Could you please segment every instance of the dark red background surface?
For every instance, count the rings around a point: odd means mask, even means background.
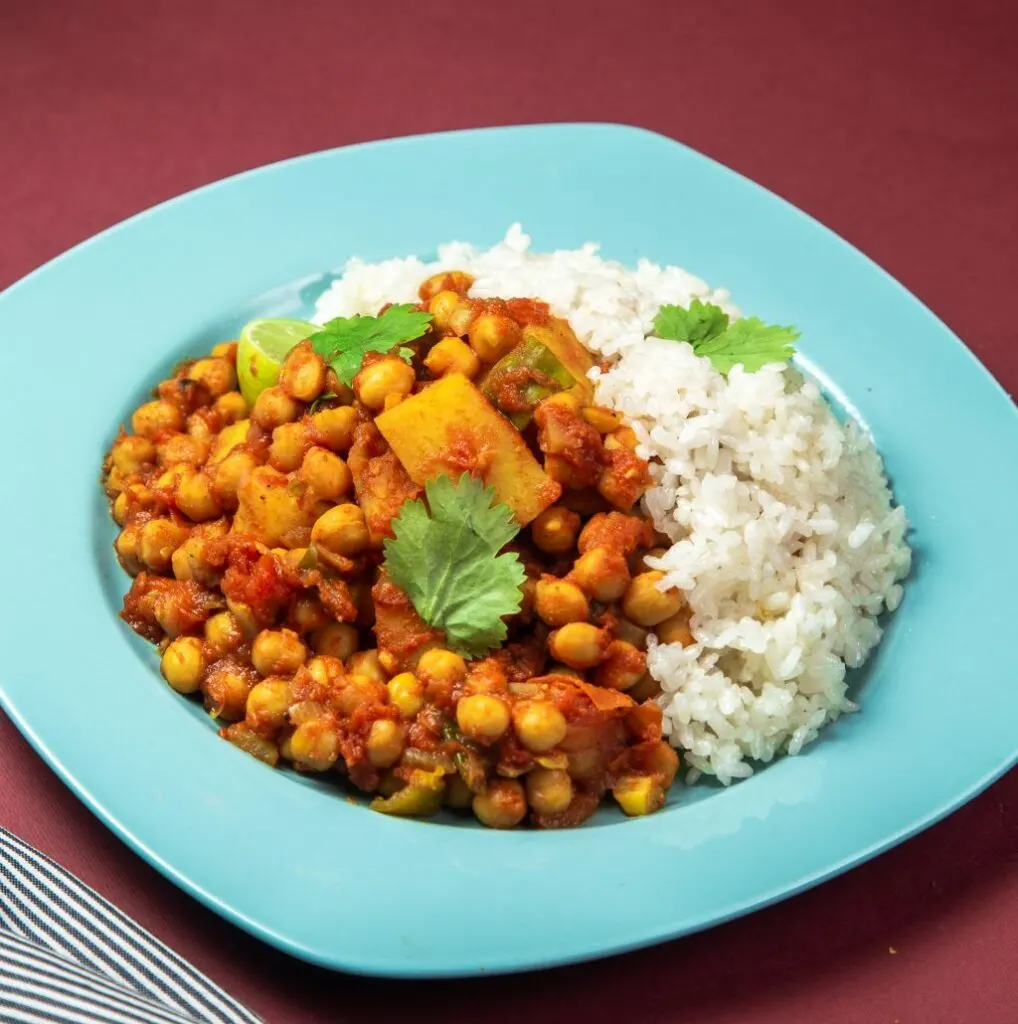
[[[1018,7],[1008,0],[754,3],[733,0],[491,3],[441,0],[416,3],[283,2],[0,0],[0,287],[107,225],[182,191],[262,162],[361,140],[458,127],[545,120],[613,120],[643,125],[680,139],[774,189],[850,239],[892,272],[956,330],[1013,394],[1018,381],[1018,353],[1013,305],[1018,252]],[[518,977],[449,983],[381,983],[314,970],[263,946],[184,897],[110,835],[62,786],[6,721],[0,718],[0,821],[61,861],[274,1023],[405,1020],[737,1022],[741,1024],[1015,1021],[1018,1001],[1018,774],[1012,773],[955,816],[867,866],[774,908],[704,934],[603,963]],[[73,311],[54,311],[62,333],[73,330]],[[73,614],[60,626],[72,640]]]

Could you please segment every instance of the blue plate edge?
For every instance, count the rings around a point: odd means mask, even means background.
[[[13,710],[0,681],[0,703],[15,725],[76,796],[109,828],[165,876],[200,901],[245,930],[301,958],[320,965],[380,977],[455,977],[523,971],[537,966],[550,967],[633,950],[711,926],[805,890],[872,858],[935,823],[983,791],[1018,761],[1018,749],[959,796],[954,797],[879,842],[825,868],[805,875],[798,882],[737,905],[703,925],[670,932],[665,929],[653,936],[545,961],[538,965],[517,964],[504,967],[475,966],[453,971],[383,969],[330,958],[260,925],[208,894],[161,860],[84,791]],[[327,157],[337,152],[368,147],[390,147],[425,137],[447,137],[520,129],[525,130],[588,127],[619,128],[654,137],[662,142],[694,152],[690,147],[652,131],[635,126],[596,122],[568,122],[560,124],[518,125],[437,133],[365,142],[286,159],[238,173],[174,197],[138,213],[81,242],[29,273],[0,293],[0,301],[44,271],[93,242],[167,206],[204,191],[287,164]],[[936,314],[888,272],[845,239],[774,192],[697,151],[697,156],[773,197],[860,257],[930,317],[938,328],[958,344],[1018,414],[1018,409],[1002,386],[978,358]]]
[[[966,790],[925,815],[921,815],[891,835],[847,857],[805,875],[790,885],[783,885],[756,898],[735,904],[707,922],[674,930],[662,930],[638,940],[622,940],[608,947],[601,945],[537,963],[519,963],[504,965],[477,965],[460,969],[438,970],[429,967],[393,969],[339,958],[318,951],[258,923],[206,891],[167,863],[123,825],[75,779],[12,706],[0,680],[0,707],[26,740],[76,798],[117,837],[168,880],[214,912],[254,936],[299,959],[321,967],[369,977],[411,980],[477,977],[516,974],[602,959],[646,948],[712,928],[797,895],[868,861],[936,824],[981,794],[1018,763],[1018,748]]]
[[[923,301],[881,265],[850,241],[774,190],[759,183],[717,159],[685,143],[643,126],[626,122],[579,121],[519,123],[413,134],[365,141],[300,154],[242,170],[173,196],[123,219],[86,238],[27,273],[0,292],[0,302],[40,275],[78,252],[134,223],[198,194],[203,194],[248,178],[296,163],[327,158],[335,153],[374,148],[397,148],[403,144],[426,138],[437,139],[515,131],[550,131],[579,128],[621,130],[652,138],[657,143],[678,147],[709,163],[720,172],[734,177],[783,205],[787,211],[805,220],[837,243],[848,248],[918,307],[958,346],[1018,416],[1018,405],[1001,383],[957,333]]]

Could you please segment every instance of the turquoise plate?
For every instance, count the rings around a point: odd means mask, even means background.
[[[53,377],[40,389],[12,377],[4,393],[9,442],[0,488],[4,545],[0,616],[2,705],[43,757],[111,829],[179,886],[235,923],[292,954],[329,967],[392,976],[466,975],[544,966],[626,950],[700,929],[800,891],[901,841],[970,799],[1017,760],[1018,703],[1013,646],[1017,571],[1018,417],[1010,400],[944,325],[869,259],[781,199],[677,143],[632,127],[560,125],[497,129],[402,139],[321,153],[256,170],[180,197],[119,225],[51,262],[0,296],[0,332],[15,367],[52,364]],[[337,788],[268,769],[215,737],[211,721],[159,681],[156,658],[116,617],[127,580],[111,556],[112,529],[98,483],[101,455],[132,408],[179,359],[230,335],[251,315],[304,313],[333,269],[355,253],[369,260],[432,251],[453,237],[490,245],[517,219],[541,250],[599,240],[606,255],[632,264],[640,256],[683,266],[731,291],[740,306],[764,318],[801,327],[803,356],[845,405],[871,427],[914,528],[915,570],[881,647],[856,686],[863,710],[839,722],[801,756],[783,759],[730,789],[678,786],[665,811],[631,821],[608,807],[584,828],[556,833],[505,832],[392,819],[368,811]]]

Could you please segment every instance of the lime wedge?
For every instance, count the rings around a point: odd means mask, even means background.
[[[301,341],[320,330],[320,326],[305,321],[282,318],[260,318],[248,322],[240,333],[237,354],[237,373],[241,392],[250,407],[264,389],[277,383],[282,363],[289,351]]]

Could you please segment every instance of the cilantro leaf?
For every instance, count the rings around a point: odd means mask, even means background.
[[[789,361],[794,354],[793,344],[800,335],[794,328],[768,325],[755,317],[742,318],[730,323],[727,314],[717,306],[694,299],[687,310],[675,305],[663,305],[654,320],[655,336],[668,340],[688,341],[698,356],[709,358],[717,371],[726,374],[736,365],[741,364],[746,372],[752,373],[771,363]]]
[[[392,523],[394,537],[384,541],[385,568],[391,579],[406,592],[421,618],[429,625],[444,631],[449,647],[467,658],[482,656],[505,641],[507,632],[503,617],[519,611],[525,572],[516,553],[498,553],[519,531],[507,506],[493,503],[494,490],[464,473],[456,483],[444,476],[426,482],[425,499],[405,503]]]
[[[412,304],[392,305],[378,317],[360,316],[335,318],[329,321],[317,332],[310,337],[313,350],[332,366],[341,381],[349,386],[360,369],[364,356],[369,352],[387,353],[403,343],[417,339],[425,333],[432,319],[431,313],[417,311]],[[400,347],[396,353],[409,363],[412,358],[412,350]]]
[[[665,339],[687,341],[692,343],[717,337],[728,327],[729,317],[720,307],[709,303],[704,304],[698,299],[694,298],[687,309],[677,305],[662,305],[654,321],[654,331],[656,336]]]
[[[741,364],[746,372],[753,373],[769,363],[789,361],[794,354],[793,344],[800,335],[794,328],[768,325],[753,316],[737,320],[720,336],[702,343],[694,344],[694,349],[698,355],[707,356],[718,371],[727,374],[735,364]]]

